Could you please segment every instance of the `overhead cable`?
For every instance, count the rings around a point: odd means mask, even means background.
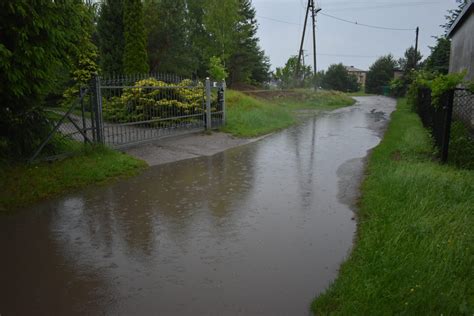
[[[370,28],[386,30],[399,31],[414,31],[417,29],[415,28],[397,28],[378,26],[372,25],[356,22],[358,21],[352,21],[341,18],[335,16],[320,12],[319,14],[333,19],[352,24],[356,25]]]

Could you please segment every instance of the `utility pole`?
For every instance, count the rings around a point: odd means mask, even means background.
[[[303,51],[303,47],[305,38],[307,23],[310,8],[310,4],[311,0],[308,0],[306,11],[305,20],[304,24],[302,37],[299,52],[298,61],[296,67],[295,79],[297,80],[301,79],[299,77],[300,67]]]
[[[316,14],[323,9],[319,8],[316,8],[315,5],[314,0],[311,0],[312,12],[313,35],[313,48],[314,68],[314,79],[315,91],[318,87],[316,82],[317,68],[317,63],[316,44]]]
[[[415,69],[417,69],[417,65],[418,59],[417,61],[418,53],[418,49],[419,33],[419,27],[417,27],[416,30],[416,34],[415,51],[415,59],[414,61]]]
[[[297,65],[296,68],[295,79],[300,80],[300,73],[301,63],[303,56],[303,49],[306,31],[307,26],[307,22],[310,10],[311,10],[312,19],[313,35],[313,50],[314,74],[316,77],[317,71],[317,67],[316,44],[316,16],[319,11],[321,11],[321,8],[316,8],[314,0],[308,0],[306,11],[305,19],[302,37],[300,47]]]

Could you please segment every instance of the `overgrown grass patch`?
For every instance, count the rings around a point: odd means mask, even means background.
[[[250,137],[262,135],[281,129],[285,128],[297,122],[296,111],[306,109],[331,110],[339,107],[352,105],[356,101],[342,93],[332,91],[318,92],[307,90],[271,91],[260,91],[251,96],[240,92],[229,90],[226,95],[227,113],[227,125],[222,130],[237,136],[246,137]]]
[[[400,100],[383,142],[374,150],[369,160],[367,177],[363,184],[360,204],[358,233],[355,247],[348,261],[343,264],[338,278],[329,289],[315,300],[312,306],[314,313],[320,315],[390,315],[394,314],[413,315],[473,315],[474,308],[474,171],[458,169],[454,167],[440,165],[434,160],[431,140],[416,114],[411,111],[405,100]]]
[[[227,113],[226,111],[227,118],[226,125],[222,130],[238,136],[249,137],[261,135],[280,129],[287,127],[293,124],[295,120],[289,109],[279,106],[270,104],[268,101],[254,98],[239,92],[229,90],[226,95]]]
[[[474,170],[474,139],[469,130],[466,126],[466,124],[458,120],[453,120],[451,128],[451,133],[450,138],[448,160],[449,163],[459,167],[467,169]]]
[[[114,178],[136,175],[140,170],[146,167],[146,163],[122,153],[102,147],[86,148],[77,155],[60,161],[52,162],[43,162],[38,164],[9,166],[4,162],[0,170],[0,211],[11,211],[19,207],[24,206],[45,198],[73,189],[96,183],[102,183]]]

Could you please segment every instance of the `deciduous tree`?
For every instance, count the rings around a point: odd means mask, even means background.
[[[289,88],[302,87],[308,87],[312,86],[313,80],[313,74],[312,70],[310,66],[300,66],[299,71],[300,78],[296,78],[296,70],[298,62],[298,56],[291,56],[288,60],[283,68],[279,68],[277,67],[275,72],[274,77],[278,82],[279,87],[285,89]]]
[[[209,36],[210,41],[208,46],[211,51],[210,56],[219,56],[225,65],[236,48],[237,43],[235,39],[237,25],[240,19],[239,10],[239,4],[238,0],[204,0],[204,14],[203,21],[204,27]]]
[[[58,75],[64,69],[73,69],[75,57],[80,50],[84,35],[82,9],[84,3],[80,0],[54,1],[49,0],[23,1],[4,0],[0,2],[0,32],[1,36],[0,49],[0,151],[2,156],[26,158],[34,150],[49,131],[49,126],[42,109],[44,97],[51,92],[58,79]]]

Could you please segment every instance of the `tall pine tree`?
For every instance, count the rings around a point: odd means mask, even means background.
[[[236,26],[236,47],[239,48],[232,53],[229,63],[230,84],[240,83],[257,84],[261,84],[269,79],[270,67],[269,60],[259,46],[259,40],[257,36],[257,31],[258,27],[256,17],[256,12],[250,0],[239,0],[239,13],[238,11],[239,20]]]
[[[146,47],[147,45],[147,39],[144,25],[143,10],[143,6],[141,0],[124,0],[123,23],[124,21],[124,35],[125,45],[123,57],[123,67],[124,73],[129,74],[147,73],[149,70],[148,60]]]
[[[98,38],[100,55],[100,65],[103,73],[115,73],[119,74],[123,73],[124,36],[124,25],[123,12],[124,0],[104,0],[101,4],[100,9],[100,13],[97,25]]]

